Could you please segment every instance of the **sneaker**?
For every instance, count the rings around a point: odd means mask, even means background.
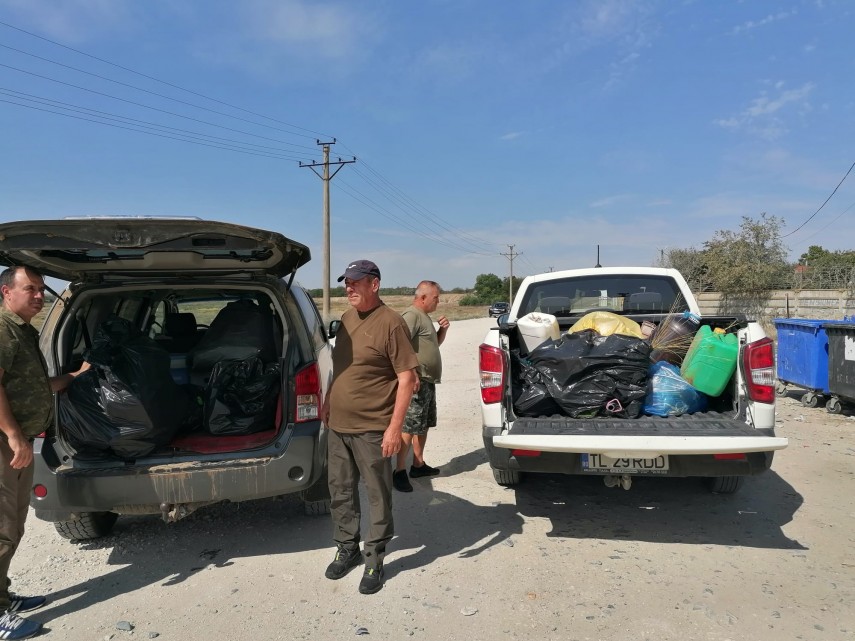
[[[370,567],[365,570],[363,577],[360,582],[358,590],[362,594],[373,594],[379,591],[383,586],[383,582],[384,574],[382,566],[378,568]]]
[[[9,612],[24,612],[37,609],[43,606],[47,600],[45,596],[34,596],[30,597],[15,595],[17,594],[9,593],[10,604],[7,610]]]
[[[425,463],[419,467],[411,466],[409,476],[413,478],[425,477],[439,475],[441,469],[432,467]]]
[[[349,550],[344,545],[339,545],[334,560],[330,563],[325,572],[326,578],[334,580],[342,579],[350,570],[358,565],[362,562],[362,555],[359,549]]]
[[[39,633],[43,624],[21,618],[13,612],[7,610],[0,617],[0,639],[8,640],[27,639]]]
[[[398,491],[403,492],[412,492],[413,488],[409,480],[406,470],[398,470],[393,473],[392,479],[394,488]]]

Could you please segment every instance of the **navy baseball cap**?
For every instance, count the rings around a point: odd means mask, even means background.
[[[372,276],[380,279],[381,275],[379,269],[375,263],[370,260],[360,260],[352,261],[347,267],[345,271],[336,281],[341,282],[346,278],[353,280],[360,280],[367,276]]]

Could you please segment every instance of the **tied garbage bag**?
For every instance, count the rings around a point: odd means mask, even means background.
[[[517,414],[521,416],[550,416],[561,413],[561,409],[551,396],[542,376],[538,370],[530,365],[529,361],[519,359],[516,352],[512,350],[511,355],[512,372],[515,376],[515,383],[512,388],[515,394],[513,402]]]
[[[217,435],[245,435],[273,428],[275,424],[276,406],[279,396],[280,369],[278,363],[264,364],[260,358],[252,357],[247,359],[219,361],[213,368],[205,393],[204,419],[208,432]]]
[[[169,354],[151,339],[140,332],[127,320],[112,315],[100,325],[93,337],[92,346],[84,355],[93,368],[75,379],[60,401],[60,424],[75,449],[89,451],[107,451],[127,459],[142,457],[171,440],[193,410],[190,396],[172,380],[169,367]]]
[[[667,417],[704,411],[707,406],[707,397],[693,387],[681,377],[679,368],[672,364],[665,361],[659,361],[650,366],[648,386],[643,409],[645,414]]]
[[[568,331],[568,333],[574,333],[588,329],[593,330],[603,336],[618,334],[639,338],[645,338],[640,325],[633,320],[610,312],[602,311],[595,311],[582,316]]]
[[[646,390],[650,345],[642,339],[618,334],[602,336],[592,329],[563,335],[561,340],[543,344],[528,355],[529,366],[537,371],[544,386],[563,414],[575,418],[606,416],[634,418],[640,414]]]

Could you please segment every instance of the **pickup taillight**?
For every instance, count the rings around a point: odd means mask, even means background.
[[[503,352],[498,348],[482,343],[479,347],[479,361],[481,396],[484,403],[489,404],[501,402],[503,394],[505,369],[504,364],[505,360]]]
[[[749,398],[753,401],[773,404],[775,397],[774,386],[775,382],[773,341],[767,337],[747,345],[743,351],[743,363],[747,389]]]
[[[312,363],[296,373],[295,380],[296,405],[295,416],[296,423],[319,419],[321,399],[321,392],[319,370],[317,363]]]

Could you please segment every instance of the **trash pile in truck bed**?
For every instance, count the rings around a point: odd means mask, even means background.
[[[518,320],[522,341],[522,350],[511,350],[511,369],[514,410],[518,416],[544,416],[563,415],[575,418],[611,417],[635,418],[643,414],[667,417],[705,411],[710,400],[723,394],[735,370],[739,348],[736,334],[702,325],[699,317],[690,313],[670,314],[657,326],[647,321],[641,324],[611,312],[595,311],[584,316],[566,332],[559,335],[556,317],[546,314],[532,313]]]

